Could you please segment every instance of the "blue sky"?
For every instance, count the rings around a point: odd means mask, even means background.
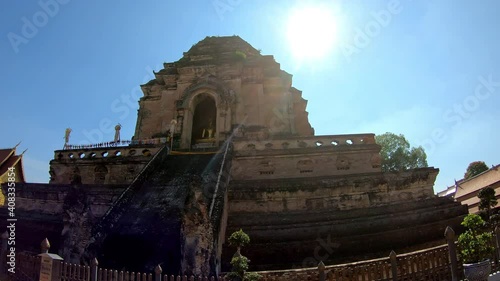
[[[138,86],[151,79],[153,70],[159,71],[163,62],[176,61],[193,45],[207,36],[238,35],[265,54],[274,55],[284,71],[293,74],[293,85],[302,91],[307,101],[310,121],[317,135],[394,132],[404,134],[413,145],[423,145],[427,152],[429,165],[441,168],[434,190],[439,191],[462,177],[468,164],[473,161],[484,160],[489,166],[499,164],[500,154],[497,144],[500,137],[498,128],[500,97],[500,19],[497,14],[500,9],[500,2],[494,0],[477,2],[459,0],[429,1],[248,1],[244,0],[156,1],[101,1],[42,0],[38,1],[3,1],[0,5],[0,87],[2,111],[0,147],[10,147],[22,140],[21,150],[27,149],[24,160],[26,178],[32,182],[48,182],[48,163],[53,157],[53,151],[62,148],[65,127],[72,127],[71,144],[95,140],[108,141],[113,139],[114,132],[108,124],[122,123],[122,139],[131,139],[135,129]],[[303,10],[309,7],[330,11],[335,26],[314,26],[314,18],[303,17],[297,20],[307,27],[308,35],[335,39],[326,52],[320,54],[316,48],[301,54],[294,53],[290,36],[301,36],[288,29],[293,11]]]

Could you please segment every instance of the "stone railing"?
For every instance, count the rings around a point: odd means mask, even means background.
[[[85,148],[66,150],[59,150],[55,151],[54,159],[59,160],[65,160],[88,159],[108,158],[117,157],[133,157],[144,156],[148,157],[155,154],[161,147],[150,147],[144,146],[140,147],[128,146],[118,146],[116,147],[111,147]]]
[[[103,148],[107,148],[120,147],[132,145],[132,146],[139,145],[156,145],[163,144],[167,142],[167,138],[151,138],[153,139],[131,140],[126,140],[115,142],[114,141],[110,142],[103,142],[94,144],[76,145],[66,144],[62,150],[75,150],[84,149]]]
[[[354,134],[350,135],[329,135],[323,136],[301,137],[279,138],[275,138],[268,140],[250,140],[240,139],[234,140],[234,151],[251,150],[273,150],[292,149],[315,148],[323,148],[327,147],[336,148],[372,144],[376,144],[374,134]]]

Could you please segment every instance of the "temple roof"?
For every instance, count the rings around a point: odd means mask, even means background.
[[[15,154],[15,148],[11,148],[7,149],[0,149],[0,167],[3,166],[4,162],[8,160],[11,156],[13,154]]]
[[[16,172],[17,178],[16,182],[25,182],[24,171],[23,173],[22,156],[24,154],[18,155],[16,155],[16,150],[17,146],[11,148],[4,149],[0,149],[0,179],[4,178],[8,172],[9,167],[13,167],[17,165],[18,165],[18,169]]]

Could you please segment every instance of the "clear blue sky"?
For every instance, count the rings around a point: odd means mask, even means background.
[[[489,166],[500,163],[499,139],[500,99],[500,2],[494,0],[477,2],[460,0],[430,1],[251,1],[247,0],[159,1],[100,1],[42,0],[38,1],[1,1],[0,6],[0,85],[2,115],[0,147],[10,147],[22,140],[21,150],[28,148],[24,161],[27,179],[32,182],[48,182],[48,163],[53,157],[53,150],[62,148],[65,127],[72,127],[71,144],[89,141],[88,133],[100,127],[99,122],[122,123],[122,139],[130,139],[134,133],[137,104],[136,94],[137,86],[152,78],[152,70],[159,70],[163,62],[176,61],[193,45],[207,36],[238,35],[265,54],[273,55],[284,70],[294,75],[293,85],[302,91],[307,101],[310,120],[318,135],[391,132],[404,134],[413,145],[423,145],[427,152],[429,165],[441,168],[434,190],[439,191],[461,178],[468,164],[476,160],[484,160]],[[290,17],[293,11],[319,6],[321,10],[330,10],[335,26],[314,26],[315,17],[299,16],[297,30],[304,26],[311,41],[319,40],[315,47],[326,44],[316,37],[335,38],[327,51],[312,50],[308,53],[294,54],[294,43],[289,40]],[[102,135],[104,141],[113,140],[113,130]],[[126,110],[116,111],[118,106],[125,106]],[[100,139],[95,133],[91,138]]]

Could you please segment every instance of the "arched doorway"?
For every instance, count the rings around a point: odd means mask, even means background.
[[[201,94],[195,97],[193,118],[191,136],[191,145],[197,145],[210,146],[215,145],[216,137],[216,122],[217,110],[216,106],[215,101],[210,95],[206,94]]]

